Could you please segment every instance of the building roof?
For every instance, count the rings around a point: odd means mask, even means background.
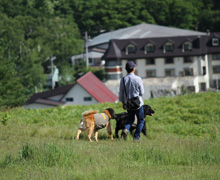
[[[191,56],[204,55],[208,53],[208,52],[212,52],[219,53],[220,51],[220,47],[213,47],[212,45],[208,45],[214,35],[211,34],[207,40],[207,35],[203,36],[185,36],[169,37],[153,38],[135,39],[111,40],[110,43],[109,48],[104,55],[102,59],[108,60],[109,59],[126,59],[147,58],[170,57],[185,56]],[[131,42],[135,42],[136,45],[137,43],[136,49],[137,49],[135,53],[133,54],[126,54],[126,46]],[[173,52],[164,52],[164,48],[163,47],[166,42],[172,42],[174,46],[174,48]],[[145,51],[145,47],[148,43],[152,43],[152,41],[155,47],[155,51],[150,53],[146,53]],[[187,41],[188,41],[192,43],[193,47],[191,51],[183,51],[183,44]]]
[[[207,35],[205,34],[207,33],[203,32],[195,31],[183,29],[176,28],[163,26],[151,24],[143,23],[141,24],[132,26],[125,28],[120,29],[113,31],[104,33],[99,35],[95,37],[89,42],[88,41],[88,46],[96,46],[100,44],[108,43],[111,39],[137,39],[148,38],[165,37],[184,36]]]
[[[99,102],[101,103],[108,102],[115,102],[118,98],[110,89],[91,72],[89,72],[77,80],[77,83],[83,88],[93,97]],[[68,85],[56,88],[52,90],[46,91],[32,95],[28,101],[27,100],[26,105],[34,103],[43,104],[54,106],[62,105],[65,104],[62,100],[65,95],[73,88],[75,84],[70,84],[72,85]],[[51,97],[57,97],[55,96],[60,96],[58,100],[52,100]]]
[[[108,102],[115,102],[118,98],[112,91],[91,72],[89,72],[77,80],[78,85],[79,84],[90,94],[99,102],[101,103]]]
[[[220,53],[220,32],[216,32],[214,33],[210,33],[207,37],[207,48],[208,54],[215,53]],[[217,46],[212,46],[212,39],[214,38],[218,38],[219,40],[219,45]]]
[[[26,104],[37,103],[42,104],[55,105],[59,105],[64,103],[60,101],[63,99],[61,99],[57,101],[49,100],[48,98],[60,95],[65,95],[74,85],[73,83],[72,85],[68,85],[56,88],[52,90],[45,91],[40,93],[37,93],[31,96],[27,102],[26,100]]]

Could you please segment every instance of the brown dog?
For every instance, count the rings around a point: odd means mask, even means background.
[[[87,133],[88,139],[91,143],[92,142],[91,137],[92,132],[94,131],[94,135],[95,141],[98,141],[98,130],[104,128],[106,128],[111,140],[113,140],[113,137],[111,127],[110,120],[115,118],[114,110],[110,108],[106,109],[101,113],[98,113],[98,111],[87,111],[83,113],[82,114],[81,122],[80,122],[77,133],[76,140],[78,140],[81,133],[83,131],[87,130]]]

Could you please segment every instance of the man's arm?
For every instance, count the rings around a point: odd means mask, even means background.
[[[124,103],[124,90],[123,85],[122,81],[123,83],[122,78],[120,82],[119,93],[119,101],[123,103]]]
[[[141,78],[140,79],[139,85],[140,87],[140,91],[139,95],[142,96],[143,96],[144,92],[143,82]]]
[[[119,101],[122,102],[123,106],[122,104],[123,109],[126,109],[126,105],[124,103],[124,90],[123,81],[122,78],[120,82],[119,95]]]

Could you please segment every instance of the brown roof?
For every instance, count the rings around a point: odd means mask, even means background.
[[[47,98],[59,95],[65,95],[74,85],[73,83],[72,85],[68,85],[56,88],[52,90],[46,91],[39,93],[37,93],[31,96],[30,99],[25,103],[28,104],[34,103],[37,102],[35,103],[46,104],[51,105],[52,101],[51,103],[52,100],[50,100]],[[58,101],[54,101],[55,105],[56,104],[58,103],[60,105],[59,103],[63,103],[61,101],[63,99],[61,99]]]
[[[207,48],[208,54],[213,53],[220,53],[220,32],[215,32],[217,33],[211,33],[207,38]],[[219,46],[212,46],[212,38],[214,38],[215,37],[219,39]]]
[[[188,36],[166,37],[159,38],[129,39],[124,39],[118,40],[120,39],[111,40],[109,45],[109,49],[106,52],[103,57],[103,59],[107,60],[114,59],[125,59],[146,58],[170,57],[185,56],[191,56],[202,55],[206,54],[210,52],[215,53],[219,53],[220,51],[220,46],[214,47],[210,44],[211,39],[215,36],[220,38],[220,33],[211,33],[210,36],[202,35],[204,36]],[[127,55],[126,52],[126,47],[129,43],[134,44],[136,45],[137,49],[136,53]],[[165,52],[164,54],[163,47],[166,42],[170,42],[174,44],[174,48],[173,52]],[[183,52],[182,49],[182,45],[187,41],[189,41],[193,43],[193,48],[191,51],[187,51]],[[144,48],[147,43],[152,43],[152,41],[155,46],[155,51],[151,53],[145,53],[145,49]]]

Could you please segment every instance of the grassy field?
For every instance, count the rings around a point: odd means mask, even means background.
[[[88,142],[85,133],[82,134],[78,142],[74,140],[82,112],[88,110],[97,110],[101,112],[104,108],[113,107],[117,113],[125,111],[121,108],[121,103],[115,104],[108,103],[88,106],[70,106],[63,108],[59,107],[50,109],[26,110],[22,108],[16,108],[0,112],[0,180],[21,179],[54,179],[71,179],[88,180],[107,179],[111,180],[126,179],[160,180],[169,179],[188,179],[192,180],[209,179],[220,179],[220,93],[207,92],[207,93],[192,94],[183,96],[145,100],[145,104],[150,105],[155,111],[155,115],[147,118],[148,137],[141,136],[141,143],[135,144],[130,135],[127,141],[119,140],[111,142],[105,130],[101,130],[99,134],[99,142]],[[115,128],[115,120],[111,120],[113,132]]]

